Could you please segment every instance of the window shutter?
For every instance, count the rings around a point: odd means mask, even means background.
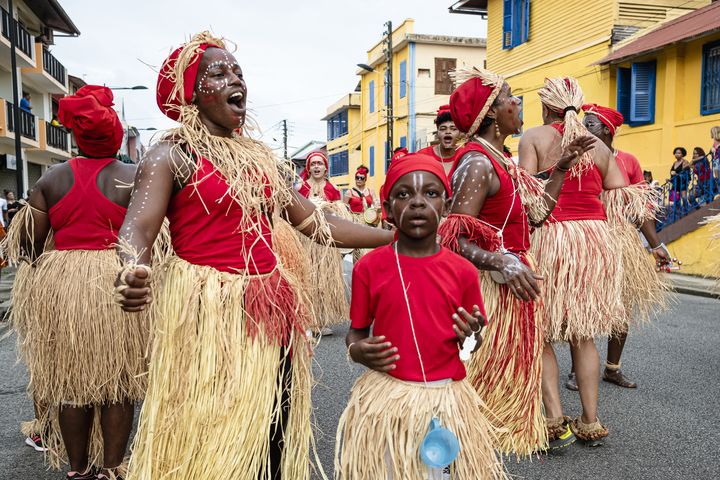
[[[331,118],[327,120],[327,137],[328,141],[331,140],[332,140],[332,118]]]
[[[524,0],[524,6],[523,4],[524,9],[523,16],[523,26],[521,43],[527,42],[529,39],[529,34],[530,12],[530,6],[531,0]]]
[[[449,75],[449,71],[456,69],[456,59],[452,58],[435,58],[435,95],[450,95],[453,90],[453,85],[452,80]]]
[[[375,83],[372,79],[369,83],[369,112],[372,113],[375,111]]]
[[[375,159],[375,150],[374,146],[370,146],[369,149],[369,174],[370,176],[374,176]]]
[[[631,76],[630,120],[634,123],[652,123],[654,119],[655,87],[655,62],[644,62],[632,64]]]
[[[631,81],[630,83],[631,71],[629,68],[625,68],[619,67],[617,70],[617,100],[616,98],[617,109],[623,116],[625,120],[625,123],[630,123],[630,95]]]
[[[400,147],[402,148],[406,148],[407,146],[407,137],[405,136],[401,136],[400,139]]]
[[[513,0],[503,0],[503,49],[511,49],[513,46]]]
[[[399,98],[405,98],[407,89],[407,84],[406,86],[407,78],[407,65],[406,61],[401,61],[399,67],[400,82],[399,85]]]

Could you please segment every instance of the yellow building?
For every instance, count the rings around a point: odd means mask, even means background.
[[[616,108],[625,114],[626,122],[615,140],[618,148],[635,153],[645,170],[650,170],[661,183],[668,177],[674,146],[684,146],[690,152],[695,145],[707,149],[711,143],[709,132],[711,126],[720,125],[720,90],[720,70],[715,55],[720,55],[720,4],[709,5],[710,0],[599,0],[595,1],[567,0],[560,2],[549,0],[461,0],[450,7],[461,11],[465,9],[485,15],[488,20],[487,68],[504,75],[517,96],[522,97],[524,122],[529,127],[541,124],[541,106],[537,92],[546,77],[573,76],[579,80],[587,101]],[[661,236],[676,256],[684,260],[686,273],[710,274],[710,264],[707,251],[709,235],[706,227],[697,228],[703,210],[682,220],[685,224],[660,231]],[[508,145],[516,150],[519,137],[514,137]]]
[[[345,109],[344,103],[348,103],[348,132],[339,138],[328,139],[328,152],[342,151],[347,143],[349,175],[341,175],[333,178],[333,182],[340,186],[352,185],[352,175],[361,163],[370,169],[369,185],[376,193],[384,181],[387,161],[395,148],[406,147],[413,152],[428,145],[433,139],[435,130],[434,121],[438,107],[448,102],[453,86],[447,72],[461,65],[485,65],[485,39],[477,38],[414,34],[414,20],[408,18],[392,32],[393,55],[393,78],[392,87],[394,126],[393,145],[386,145],[386,124],[387,116],[385,88],[384,84],[386,65],[382,39],[367,51],[366,65],[373,70],[360,69],[356,71],[360,78],[359,110],[355,107],[353,94],[328,108],[327,121]],[[331,127],[329,121],[328,128],[329,135]]]
[[[53,41],[54,30],[66,35],[78,35],[80,32],[58,2],[34,2],[19,0],[14,3],[12,13],[0,4],[0,13],[2,17],[2,31],[0,37],[0,187],[15,192],[17,188],[17,167],[15,145],[15,136],[19,134],[21,138],[23,191],[18,193],[22,196],[34,184],[49,165],[71,158],[70,136],[65,129],[50,124],[57,109],[57,98],[68,94],[69,83],[66,68],[47,48]],[[25,92],[30,95],[30,109],[21,109],[18,129],[14,124],[14,114],[10,33],[10,21],[15,24],[17,33],[16,52],[16,73],[18,81],[18,98]]]
[[[327,149],[329,164],[329,175],[332,181],[339,189],[344,190],[353,186],[353,175],[356,169],[362,162],[361,145],[362,141],[361,118],[361,93],[357,91],[344,96],[327,109],[327,114],[322,120],[327,122]]]

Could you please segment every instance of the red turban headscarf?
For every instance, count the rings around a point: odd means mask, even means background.
[[[405,174],[417,171],[425,171],[434,174],[442,183],[445,188],[448,199],[452,194],[450,184],[442,164],[429,155],[418,153],[406,154],[397,161],[392,161],[386,175],[385,182],[381,188],[380,193],[380,197],[381,205],[389,196],[390,192],[397,181]],[[387,214],[383,208],[383,219],[387,219]]]
[[[303,180],[307,180],[310,175],[309,168],[310,170],[310,164],[313,158],[318,158],[322,159],[326,169],[326,171],[329,170],[329,165],[328,160],[326,156],[323,152],[319,151],[310,152],[306,158],[306,162],[305,167],[303,171],[300,176]]]
[[[476,133],[483,119],[487,113],[490,107],[499,94],[504,82],[500,80],[496,83],[491,83],[479,77],[473,77],[461,84],[451,95],[449,108],[454,123],[457,128],[469,138]]]
[[[582,106],[582,110],[588,114],[592,114],[598,117],[598,118],[603,124],[609,128],[612,136],[614,137],[618,129],[624,122],[624,118],[622,114],[616,110],[595,104],[586,104]]]
[[[68,128],[72,129],[77,145],[84,155],[97,158],[112,157],[116,155],[122,143],[124,131],[118,116],[113,108],[113,93],[108,87],[94,85],[87,85],[80,88],[75,94],[59,99],[58,118],[62,124]]]
[[[360,174],[365,175],[367,175],[369,172],[368,168],[362,165],[358,167],[356,171],[356,175]]]
[[[393,154],[391,158],[391,164],[403,157],[409,154],[408,149],[404,147],[397,149]]]
[[[182,92],[175,91],[176,81],[175,68],[180,55],[186,47],[185,44],[173,51],[163,64],[158,75],[156,100],[160,109],[165,115],[178,122],[180,115],[180,106],[191,104],[198,72],[199,64],[203,54],[208,47],[215,46],[207,43],[201,43],[195,50],[190,58],[187,66],[183,73],[183,83]]]

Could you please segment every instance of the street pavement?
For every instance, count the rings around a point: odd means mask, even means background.
[[[628,390],[600,382],[600,417],[612,431],[606,446],[592,450],[575,445],[563,455],[544,457],[518,463],[512,458],[506,460],[507,469],[516,478],[537,479],[576,478],[632,479],[720,478],[720,415],[720,368],[720,302],[714,299],[678,294],[673,306],[659,317],[653,325],[631,335],[623,358],[624,372],[639,383],[638,390]],[[56,479],[65,478],[61,473],[47,471],[41,455],[24,445],[18,422],[32,418],[32,406],[26,395],[27,374],[24,366],[16,362],[15,337],[10,336],[0,341],[0,441],[0,480]],[[338,419],[345,405],[354,379],[364,371],[362,367],[348,364],[345,357],[344,337],[347,327],[337,327],[334,336],[323,338],[316,351],[315,366],[317,384],[314,393],[318,454],[328,476],[332,474],[335,431]],[[577,394],[562,388],[562,399],[568,415],[578,415],[580,406]],[[558,346],[558,352],[563,373],[570,369],[567,347]],[[598,344],[603,359],[606,346]],[[102,355],[102,348],[97,348],[98,355]]]

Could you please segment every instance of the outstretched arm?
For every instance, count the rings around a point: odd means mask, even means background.
[[[388,231],[356,224],[328,213],[323,213],[331,228],[333,245],[338,247],[355,248],[374,248],[391,243],[394,237],[393,233]],[[316,207],[314,203],[300,195],[298,192],[292,191],[292,201],[285,209],[286,219],[295,227],[302,226],[301,233],[311,238],[318,227],[315,221],[306,222],[315,212]]]
[[[499,180],[491,163],[483,154],[469,153],[463,160],[453,177],[453,199],[450,214],[464,215],[477,219],[487,197],[496,193],[500,186]],[[499,252],[491,252],[482,248],[476,243],[471,241],[461,233],[458,241],[460,254],[474,264],[478,269],[500,271],[513,292],[517,297],[527,301],[536,298],[541,293],[536,280],[540,278],[526,266],[520,262]]]

